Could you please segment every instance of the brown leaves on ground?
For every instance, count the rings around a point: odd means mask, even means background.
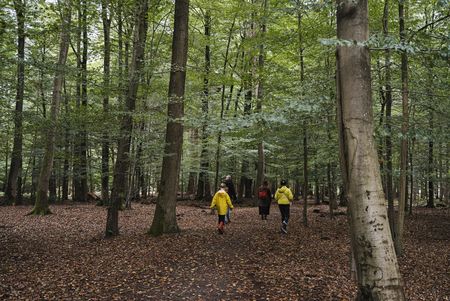
[[[121,236],[111,239],[103,239],[106,209],[85,204],[52,206],[53,216],[25,216],[31,207],[0,207],[0,300],[239,300],[353,300],[357,288],[349,278],[349,239],[346,215],[337,215],[334,220],[329,219],[326,206],[316,206],[322,213],[309,212],[309,228],[303,228],[301,221],[301,207],[297,204],[292,207],[288,235],[279,234],[280,214],[274,205],[267,221],[260,220],[256,208],[238,208],[234,211],[231,224],[226,226],[224,236],[216,232],[217,216],[213,215],[205,208],[181,206],[177,207],[178,223],[182,230],[180,234],[154,238],[145,234],[153,218],[154,206],[135,204],[133,209],[120,212]],[[406,222],[405,255],[399,260],[406,286],[406,293],[409,300],[449,300],[450,222],[448,209],[417,209],[414,216],[408,217]]]

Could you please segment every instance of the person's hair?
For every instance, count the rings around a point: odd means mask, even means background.
[[[225,178],[227,180],[231,179],[231,175],[226,175]]]
[[[280,184],[282,185],[286,185],[287,184],[287,180],[281,180]]]
[[[266,180],[263,181],[263,186],[268,186],[268,181]]]
[[[220,186],[220,188],[227,188],[227,185],[225,183],[221,183]]]

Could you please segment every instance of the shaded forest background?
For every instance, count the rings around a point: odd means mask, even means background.
[[[320,200],[334,199],[341,191],[335,107],[335,45],[341,43],[335,39],[335,4],[325,1],[192,1],[190,9],[189,42],[185,103],[183,150],[179,186],[180,194],[207,200],[222,177],[230,173],[238,187],[239,197],[251,197],[257,182],[257,173],[262,147],[265,157],[265,175],[274,185],[282,178],[289,179],[296,193],[307,191]],[[86,201],[90,191],[107,200],[111,189],[112,171],[116,158],[120,119],[126,114],[124,98],[131,57],[135,7],[133,1],[71,1],[72,15],[70,46],[66,64],[59,120],[54,124],[49,119],[52,85],[57,56],[61,7],[54,1],[1,1],[0,86],[1,119],[0,184],[6,191],[12,156],[19,159],[17,193],[2,202],[19,204],[34,201],[47,128],[57,127],[55,158],[49,185],[50,201],[60,202],[66,199]],[[401,85],[400,64],[402,51],[406,51],[409,61],[409,117],[408,200],[413,205],[448,205],[449,179],[449,94],[448,3],[444,1],[421,1],[407,4],[405,41],[400,42],[396,1],[387,2],[388,14],[382,2],[370,3],[370,40],[374,114],[380,165],[387,199],[394,199],[398,195],[401,131]],[[157,192],[163,154],[173,17],[173,1],[150,1],[148,12],[148,29],[142,75],[139,80],[132,130],[127,199],[147,198]],[[19,66],[23,68],[23,107],[20,112],[16,106]],[[20,115],[22,148],[13,153],[15,118]],[[24,39],[23,58],[16,52],[20,34]],[[109,71],[105,69],[106,57],[109,61]],[[18,31],[22,20],[24,32]],[[260,55],[264,55],[262,69]]]

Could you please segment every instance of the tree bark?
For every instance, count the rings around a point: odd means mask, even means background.
[[[149,231],[150,235],[157,236],[167,233],[174,233],[179,232],[176,217],[176,201],[181,159],[183,138],[183,126],[182,119],[184,115],[184,100],[186,69],[188,46],[188,32],[189,0],[176,0],[175,5],[174,29],[172,45],[172,61],[169,86],[168,117],[166,131],[166,138],[159,191],[153,222]]]
[[[111,20],[112,20],[110,5],[109,0],[102,0],[102,17],[104,40],[104,49],[103,72],[104,72],[103,79],[103,110],[105,115],[107,116],[109,112],[109,101],[110,79],[110,54],[111,50],[110,35]],[[101,198],[103,203],[109,201],[109,147],[110,147],[108,131],[106,129],[102,136],[102,144],[101,187]]]
[[[385,140],[386,146],[386,195],[388,203],[388,217],[392,236],[395,241],[395,218],[392,174],[393,176],[392,163],[392,98],[391,75],[391,58],[390,49],[385,49],[385,92],[386,104],[385,108],[386,118],[385,120],[386,136]],[[389,0],[384,0],[383,27],[383,33],[386,38],[389,34],[388,24],[389,14]]]
[[[148,10],[148,0],[144,0],[136,3],[136,13],[133,46],[133,56],[129,72],[130,78],[128,84],[128,88],[126,98],[126,114],[123,115],[121,122],[116,163],[115,162],[111,200],[107,212],[107,218],[105,234],[106,237],[119,235],[118,218],[118,212],[127,196],[128,175],[130,164],[130,154],[131,137],[133,126],[133,113],[135,109],[136,98],[144,62],[144,54],[148,24],[147,20]]]
[[[400,193],[398,207],[398,217],[395,226],[395,233],[396,233],[394,242],[397,256],[401,256],[403,247],[402,240],[404,227],[405,207],[408,194],[407,187],[408,148],[408,138],[409,116],[408,100],[409,96],[408,85],[408,59],[406,51],[401,51],[401,68],[402,90],[402,126],[401,130],[402,136],[401,140],[400,161]],[[405,0],[400,0],[398,5],[399,13],[399,31],[401,43],[405,42],[406,38],[404,8],[404,4]]]
[[[49,180],[52,170],[55,144],[55,140],[57,128],[56,126],[58,121],[59,109],[61,98],[61,93],[65,71],[65,67],[69,45],[70,33],[70,23],[71,19],[70,6],[70,0],[66,0],[60,4],[62,12],[61,26],[61,30],[58,60],[53,84],[53,88],[50,119],[51,123],[43,135],[45,138],[45,147],[43,160],[37,187],[36,201],[33,209],[30,214],[43,215],[51,213],[48,204],[48,196]]]
[[[258,80],[257,93],[256,112],[261,114],[262,110],[262,104],[264,100],[264,62],[265,58],[264,41],[266,33],[267,6],[267,0],[262,0],[263,8],[263,14],[261,23],[260,28],[260,39],[262,40],[259,46],[258,67]],[[257,195],[257,190],[262,184],[264,180],[265,176],[265,166],[264,143],[264,132],[261,130],[258,145],[258,155],[257,170],[256,183],[254,188],[254,194]],[[262,125],[258,128],[263,129]]]
[[[306,122],[304,122],[303,125],[303,168],[304,168],[303,172],[304,178],[303,199],[304,203],[303,206],[303,223],[306,228],[308,226],[307,211],[308,203],[307,205],[308,193],[308,189],[309,185],[308,180],[308,143],[306,126]]]
[[[354,44],[350,46],[337,46],[337,55],[338,125],[340,132],[339,136],[341,164],[345,192],[349,203],[349,217],[351,233],[352,250],[356,265],[358,284],[358,291],[357,300],[405,300],[402,281],[387,218],[384,195],[382,188],[379,166],[373,133],[373,119],[371,93],[370,58],[368,47]],[[337,4],[337,35],[338,39],[360,42],[365,42],[368,38],[368,0],[350,1],[339,0]]]
[[[23,118],[22,114],[23,110],[24,90],[25,66],[24,62],[25,56],[25,7],[26,5],[25,0],[15,0],[14,4],[17,20],[17,35],[18,39],[17,50],[17,76],[16,99],[16,103],[14,115],[14,139],[10,166],[5,194],[6,204],[15,204],[17,205],[22,203],[21,183],[22,171],[22,156],[23,134],[22,126],[23,122]]]
[[[210,201],[211,195],[211,189],[209,181],[209,163],[208,140],[208,128],[207,128],[209,117],[209,81],[211,62],[210,43],[211,17],[209,11],[206,11],[204,19],[204,32],[207,42],[205,49],[205,60],[204,79],[202,101],[202,118],[203,122],[202,127],[201,146],[200,163],[200,171],[198,180],[197,195],[197,199],[201,199],[206,201]]]

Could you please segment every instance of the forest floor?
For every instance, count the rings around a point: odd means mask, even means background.
[[[308,213],[309,227],[305,228],[301,223],[302,209],[298,203],[292,206],[288,235],[279,234],[280,215],[277,207],[273,204],[268,221],[260,220],[256,208],[239,207],[234,211],[231,224],[226,226],[224,236],[216,232],[216,216],[210,214],[208,207],[188,206],[180,204],[177,209],[178,223],[182,230],[180,234],[154,238],[146,234],[153,217],[154,205],[133,204],[133,209],[120,212],[120,236],[109,240],[103,238],[107,209],[89,204],[74,204],[50,206],[54,214],[43,217],[25,215],[32,210],[29,206],[0,207],[0,300],[312,300],[354,300],[356,288],[349,276],[349,239],[346,215],[338,215],[331,221],[326,205],[311,206]],[[407,216],[405,235],[405,253],[400,262],[408,300],[450,300],[450,210],[417,208],[412,216]]]

